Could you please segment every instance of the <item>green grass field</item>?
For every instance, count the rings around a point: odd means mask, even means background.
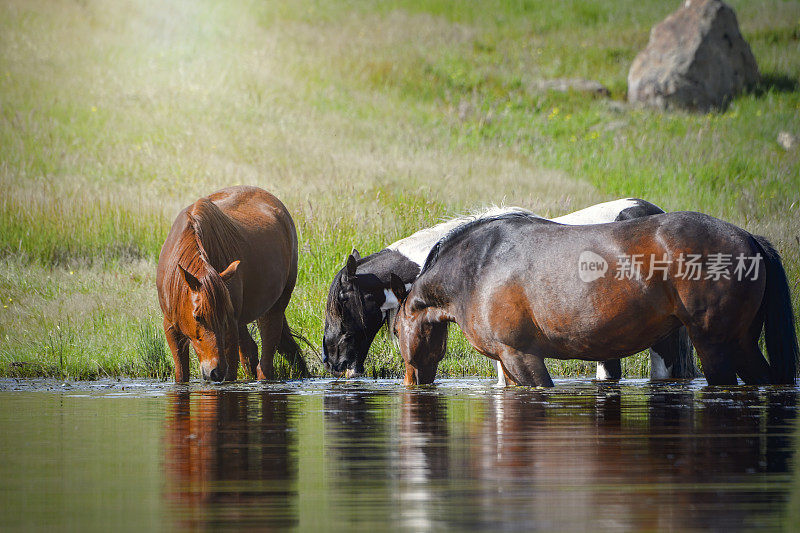
[[[733,1],[743,34],[753,49],[764,79],[761,86],[737,99],[723,112],[701,115],[634,109],[624,106],[627,70],[647,41],[650,28],[681,3],[655,0],[593,1],[300,0],[292,2],[219,2],[179,0],[157,3],[140,0],[55,2],[10,0],[0,7],[0,375],[90,378],[106,375],[163,376],[171,372],[154,285],[156,257],[178,209],[226,185],[259,185],[280,197],[293,213],[301,240],[300,273],[289,314],[289,323],[319,346],[327,286],[353,245],[364,254],[447,217],[492,204],[520,205],[552,217],[616,197],[639,196],[670,210],[700,210],[769,237],[783,255],[798,306],[800,266],[800,150],[786,151],[775,141],[780,130],[800,135],[800,2],[780,0]],[[442,371],[450,375],[488,374],[491,366],[456,334]],[[539,89],[541,80],[577,77],[598,80],[611,90],[611,99]],[[395,349],[380,334],[368,362],[369,374],[398,376],[401,364]],[[624,360],[626,376],[646,376],[648,360],[640,355]],[[557,375],[585,374],[591,365],[555,362],[550,369]],[[323,371],[311,351],[306,356],[318,374]]]

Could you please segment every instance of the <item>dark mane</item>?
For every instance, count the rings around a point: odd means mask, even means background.
[[[543,221],[547,220],[531,213],[515,211],[487,217],[481,217],[454,228],[442,237],[433,247],[429,253],[421,270],[419,275],[421,276],[431,268],[437,261],[443,251],[466,233],[479,226],[500,220],[525,219]]]
[[[341,283],[341,279],[344,269],[341,269],[335,276],[332,284],[331,284],[326,302],[326,316],[329,316],[338,318],[342,316],[342,307],[338,300],[337,295]]]
[[[337,318],[343,317],[343,310],[337,295],[342,282],[342,278],[344,274],[345,268],[341,268],[336,274],[330,287],[326,303],[326,316]],[[361,258],[356,262],[357,268],[388,252],[385,249]],[[353,304],[355,308],[355,314],[361,319],[363,327],[363,306],[359,297]]]
[[[187,224],[180,237],[170,267],[166,269],[171,294],[176,298],[187,295],[189,290],[185,283],[178,267],[180,265],[199,280],[205,298],[201,299],[202,307],[198,312],[214,326],[218,326],[224,311],[229,311],[232,305],[227,289],[219,273],[230,265],[240,254],[242,238],[233,222],[209,198],[202,198],[186,210]]]

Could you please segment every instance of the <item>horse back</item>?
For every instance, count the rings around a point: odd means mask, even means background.
[[[293,221],[285,206],[273,195],[257,187],[238,186],[223,189],[199,200],[182,210],[176,218],[161,250],[157,272],[157,283],[160,304],[167,317],[176,297],[169,294],[175,283],[170,283],[185,252],[184,248],[191,244],[192,239],[187,239],[187,233],[192,231],[193,225],[203,228],[201,238],[203,246],[212,267],[220,273],[233,261],[241,261],[237,273],[239,280],[240,320],[248,322],[256,319],[287,293],[291,293],[297,277],[297,236]]]
[[[224,189],[208,197],[236,226],[241,237],[236,244],[236,260],[240,260],[239,272],[242,284],[242,306],[240,321],[249,323],[268,310],[284,295],[287,300],[296,283],[298,248],[296,229],[288,210],[278,198],[261,188],[240,186]]]

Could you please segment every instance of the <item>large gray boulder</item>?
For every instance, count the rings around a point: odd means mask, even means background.
[[[662,108],[678,108],[702,111],[726,107],[731,98],[747,87],[757,84],[760,79],[758,67],[749,46],[741,35],[734,10],[720,0],[686,0],[682,7],[652,29],[647,47],[635,57],[628,76],[628,101]]]

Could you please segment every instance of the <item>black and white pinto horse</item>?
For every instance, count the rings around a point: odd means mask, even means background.
[[[346,265],[334,277],[327,299],[323,345],[323,362],[330,371],[351,377],[363,372],[363,365],[375,336],[385,322],[391,325],[400,303],[390,288],[391,275],[398,276],[408,290],[418,275],[430,251],[439,240],[454,229],[475,220],[514,212],[531,213],[519,207],[490,208],[476,215],[458,217],[417,232],[388,246],[383,250],[362,258],[356,249],[346,258]],[[690,378],[698,375],[689,339],[684,328],[680,328],[657,348],[650,348],[651,379]],[[561,224],[582,225],[627,220],[665,212],[661,208],[644,200],[628,198],[602,203],[553,219]],[[597,363],[596,379],[620,379],[621,365],[619,359]],[[505,385],[505,377],[497,363],[498,385]],[[674,361],[670,366],[664,361]]]

